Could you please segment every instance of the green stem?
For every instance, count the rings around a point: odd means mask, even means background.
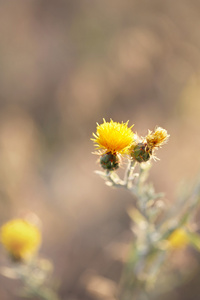
[[[147,175],[147,171],[140,166],[139,176],[133,186],[132,179],[132,175],[134,168],[136,164],[131,161],[128,166],[125,174],[124,185],[126,189],[131,191],[133,195],[137,198],[137,207],[139,211],[149,225],[142,230],[143,242],[144,248],[145,246],[145,251],[141,251],[138,247],[138,240],[134,241],[132,245],[129,258],[126,264],[120,281],[119,300],[130,300],[134,299],[141,300],[148,300],[148,298],[146,290],[146,286],[148,282],[148,277],[153,276],[153,272],[155,275],[163,261],[163,259],[161,259],[160,252],[155,251],[155,247],[154,242],[150,237],[152,233],[151,232],[150,220],[146,208],[146,201],[148,201],[146,194],[143,194],[144,189],[144,185]],[[154,264],[155,262],[156,269],[151,266],[152,258]],[[146,279],[142,278],[145,273]],[[148,271],[149,267],[151,269]]]
[[[31,264],[25,265],[18,269],[18,275],[22,282],[25,294],[28,297],[38,297],[38,299],[45,300],[59,300],[59,298],[56,293],[55,293],[51,287],[47,286],[46,278],[48,275],[46,272],[33,262]],[[40,276],[41,276],[42,280],[38,280],[38,276],[35,273],[35,268],[37,269],[38,267],[38,271],[41,272]],[[43,275],[42,277],[41,275],[42,273]]]
[[[133,177],[132,179],[133,172],[137,163],[135,160],[131,160],[128,162],[128,166],[125,173],[124,180],[124,186],[128,189],[130,189],[132,187],[132,183]]]

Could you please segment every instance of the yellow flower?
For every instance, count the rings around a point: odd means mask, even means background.
[[[22,219],[14,219],[4,224],[1,228],[0,238],[2,243],[5,248],[14,259],[19,260],[27,259],[34,255],[41,243],[41,234],[37,227]]]
[[[168,135],[166,130],[160,127],[159,127],[153,132],[149,130],[148,134],[145,138],[147,142],[148,147],[151,149],[157,148],[166,143],[170,135]]]
[[[168,239],[169,247],[173,249],[178,249],[183,248],[188,245],[190,240],[189,239],[187,232],[182,228],[178,228],[170,235]]]
[[[128,149],[132,143],[134,139],[134,134],[131,129],[134,126],[128,127],[128,121],[125,123],[121,122],[123,123],[114,122],[111,118],[110,122],[106,122],[104,118],[103,120],[103,124],[99,125],[97,122],[97,127],[96,134],[92,133],[95,138],[96,139],[92,139],[97,147],[97,149],[105,150],[105,153],[117,154],[122,154],[127,153]]]

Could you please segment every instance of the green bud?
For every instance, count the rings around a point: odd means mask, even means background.
[[[150,155],[152,154],[147,145],[148,144],[142,143],[138,143],[133,149],[133,150],[131,154],[132,158],[133,158],[138,162],[140,163],[148,161],[150,159]]]
[[[105,169],[111,171],[116,170],[119,166],[119,159],[116,154],[112,154],[110,151],[109,153],[103,154],[100,159],[100,163],[103,169]]]

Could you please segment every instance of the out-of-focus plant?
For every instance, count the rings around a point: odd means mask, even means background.
[[[49,281],[51,272],[53,267],[50,261],[46,259],[41,259],[38,255],[38,250],[40,246],[42,239],[41,232],[38,227],[27,220],[23,219],[13,219],[2,225],[0,233],[0,239],[2,244],[9,256],[9,267],[2,267],[0,270],[1,274],[7,277],[20,280],[22,282],[23,288],[20,292],[20,295],[24,297],[41,299],[46,300],[59,300],[53,288],[51,283]]]
[[[103,118],[103,124],[97,124],[96,133],[93,133],[94,138],[92,140],[95,144],[97,151],[94,153],[99,155],[99,162],[104,171],[96,171],[106,182],[109,186],[126,188],[134,197],[134,204],[128,211],[133,223],[133,230],[134,236],[129,256],[123,272],[119,288],[117,299],[122,300],[129,300],[133,299],[142,300],[149,300],[152,295],[157,296],[164,291],[168,290],[174,286],[179,280],[171,276],[173,279],[169,284],[166,273],[163,281],[162,281],[164,266],[170,266],[170,256],[173,251],[182,249],[189,244],[200,250],[200,239],[198,234],[194,232],[192,224],[195,211],[199,203],[200,188],[200,184],[197,184],[193,191],[180,197],[171,209],[167,209],[163,200],[163,194],[155,192],[153,185],[147,182],[148,173],[152,165],[151,163],[152,159],[156,160],[155,151],[168,141],[169,135],[165,129],[158,127],[153,131],[149,131],[145,137],[141,137],[132,131],[132,126],[128,128],[128,122],[124,123],[119,123],[112,120],[106,122]],[[116,172],[124,158],[128,161],[123,180],[118,176]],[[138,168],[137,172],[134,171]]]

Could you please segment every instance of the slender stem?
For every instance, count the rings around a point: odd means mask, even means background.
[[[133,179],[132,177],[134,169],[136,165],[136,161],[134,160],[129,160],[127,170],[126,168],[126,172],[124,178],[124,184],[127,189],[130,189],[132,185],[132,179]]]
[[[108,181],[113,185],[111,186],[118,187],[123,187],[125,186],[124,181],[123,181],[118,178],[117,179],[112,177],[112,173],[111,171],[107,171],[106,173],[107,177],[106,177]]]
[[[28,297],[32,298],[33,297],[38,297],[38,299],[45,300],[59,300],[59,298],[55,292],[51,287],[47,286],[46,279],[48,275],[45,271],[41,269],[39,265],[35,265],[34,262],[23,267],[18,269],[18,275],[23,285],[24,290]],[[38,271],[39,271],[43,274],[40,275],[42,279],[42,281],[38,280],[38,278],[35,273],[35,268],[39,268]]]
[[[130,300],[134,299],[141,300],[149,300],[146,291],[146,286],[148,282],[148,277],[154,274],[162,263],[162,260],[155,250],[154,240],[152,238],[151,226],[149,216],[146,207],[146,203],[151,199],[146,199],[149,197],[148,192],[146,195],[144,185],[148,169],[144,169],[140,166],[139,174],[136,182],[133,184],[133,172],[136,165],[136,161],[129,161],[125,174],[123,183],[117,184],[113,178],[113,185],[123,187],[131,192],[137,199],[137,207],[139,211],[146,221],[147,227],[143,227],[143,228],[139,226],[141,233],[139,238],[141,241],[137,240],[133,242],[130,253],[130,256],[125,266],[121,279],[120,283],[119,296],[118,300]],[[152,255],[156,257],[152,260],[154,260],[156,268],[151,265]],[[147,279],[141,279],[143,275],[144,273]],[[142,241],[142,248],[141,250],[139,245]],[[150,263],[150,266],[147,265]]]
[[[114,172],[107,171],[106,175],[106,179],[110,182],[112,186],[119,187],[123,187],[131,192],[136,198],[137,209],[140,215],[139,220],[134,220],[136,224],[136,238],[132,244],[129,258],[126,264],[121,278],[118,299],[121,300],[130,300],[134,299],[141,300],[149,300],[147,289],[150,282],[155,279],[158,271],[165,258],[165,254],[156,248],[156,242],[155,237],[160,234],[154,225],[151,220],[150,210],[148,204],[150,200],[158,198],[156,193],[155,195],[154,189],[150,190],[150,186],[146,185],[145,182],[147,178],[149,168],[140,164],[139,173],[140,174],[133,174],[137,162],[133,160],[130,160],[125,171],[124,180],[121,180]],[[134,181],[136,175],[139,177]]]

